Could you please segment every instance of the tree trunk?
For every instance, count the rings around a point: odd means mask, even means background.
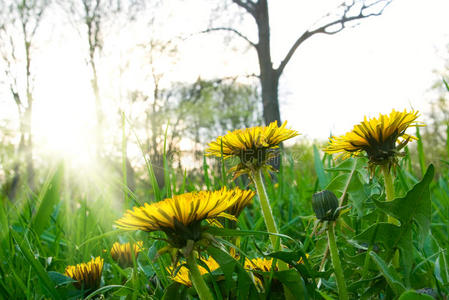
[[[26,29],[24,28],[23,30],[25,38],[26,69],[26,88],[27,106],[24,113],[25,121],[25,133],[28,138],[25,144],[25,155],[27,175],[27,181],[29,189],[32,191],[34,190],[34,177],[33,154],[33,148],[32,125],[33,99],[32,93],[31,82],[32,81],[31,74],[31,39],[27,38]]]
[[[262,92],[263,110],[263,115],[266,126],[272,122],[277,121],[279,125],[281,121],[280,116],[278,93],[279,73],[273,68],[270,47],[270,33],[268,9],[267,0],[262,0],[257,3],[255,14],[255,18],[258,30],[258,43],[256,48],[259,60],[260,74],[260,79]]]
[[[91,83],[92,89],[94,93],[95,101],[96,118],[97,123],[96,130],[96,155],[99,159],[103,154],[103,115],[100,95],[99,90],[98,80],[96,66],[94,59],[94,53],[91,53],[90,59],[90,63],[93,73],[93,77]]]
[[[268,74],[261,75],[262,98],[263,104],[263,116],[265,124],[268,125],[272,122],[277,121],[280,126],[281,122],[278,97],[278,87],[279,79],[275,71],[273,70],[269,70]]]
[[[19,188],[23,175],[22,177],[21,167],[23,163],[24,158],[26,138],[25,133],[25,122],[23,114],[21,110],[20,105],[17,105],[20,123],[19,127],[20,135],[20,141],[16,153],[14,166],[12,169],[14,170],[14,174],[12,178],[8,184],[7,183],[6,193],[9,199],[12,201],[16,199],[17,192]],[[16,103],[20,103],[20,101],[16,101]]]
[[[281,122],[278,97],[278,86],[280,74],[273,67],[271,58],[270,43],[270,35],[269,20],[267,0],[262,0],[257,3],[255,20],[257,24],[259,41],[256,48],[258,56],[260,69],[260,79],[262,92],[263,112],[263,116],[265,124],[268,125],[272,122],[277,121],[280,126]],[[276,169],[279,170],[281,162],[280,159],[274,159],[270,164]]]

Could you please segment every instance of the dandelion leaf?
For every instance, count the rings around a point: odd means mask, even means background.
[[[374,200],[375,204],[385,213],[394,217],[400,221],[402,230],[410,230],[411,225],[415,222],[418,226],[421,242],[429,232],[431,219],[431,204],[429,187],[434,175],[434,169],[433,165],[430,165],[422,180],[418,183],[403,197],[394,199],[393,201],[385,202]]]
[[[400,295],[401,293],[405,291],[405,288],[401,281],[401,279],[399,275],[394,269],[392,266],[388,266],[384,260],[374,252],[370,252],[370,255],[372,259],[378,267],[380,271],[396,295]]]

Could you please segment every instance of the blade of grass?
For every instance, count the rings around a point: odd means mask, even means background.
[[[13,230],[10,231],[16,243],[19,247],[21,251],[25,258],[36,273],[44,287],[49,293],[53,299],[60,299],[60,295],[55,288],[53,283],[44,268],[40,263],[30,251],[29,247],[21,236]]]
[[[321,160],[320,155],[318,149],[315,144],[314,146],[313,144],[314,162],[315,169],[318,179],[319,188],[322,190],[329,184],[329,179],[327,175],[324,171],[323,161]]]
[[[53,211],[54,207],[59,200],[60,194],[60,184],[62,179],[63,173],[63,167],[61,163],[57,168],[56,172],[52,175],[44,185],[40,192],[39,197],[41,200],[37,212],[33,218],[32,225],[34,230],[38,235],[42,234],[48,222],[49,222],[50,216]]]
[[[418,139],[417,144],[418,158],[421,171],[422,175],[424,175],[426,171],[425,155],[424,150],[422,138],[420,134],[419,126],[417,127],[416,128],[416,136]]]
[[[204,154],[203,159],[203,174],[204,182],[208,191],[209,190],[211,189],[211,183],[209,175],[209,170],[208,172],[209,167],[206,160],[206,156]]]
[[[167,144],[167,135],[169,124],[169,122],[167,122],[167,123],[164,136],[164,142],[163,161],[164,173],[164,177],[165,187],[164,185],[165,190],[165,194],[167,198],[170,198],[172,195],[172,191],[170,182],[170,178],[169,165],[168,165],[166,148]]]
[[[155,201],[160,201],[161,199],[161,194],[157,180],[154,171],[151,161],[151,157],[147,156],[145,152],[142,144],[139,139],[137,134],[133,128],[131,126],[131,129],[136,139],[139,148],[145,161],[145,163],[152,187],[155,199]]]

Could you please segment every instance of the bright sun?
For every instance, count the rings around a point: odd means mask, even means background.
[[[59,158],[73,160],[77,164],[88,164],[95,156],[95,118],[91,88],[86,68],[76,60],[68,61],[66,55],[62,55],[57,48],[49,48],[54,49],[46,53],[42,66],[42,80],[36,79],[35,99],[33,115],[33,131],[35,138],[36,151],[40,151]]]

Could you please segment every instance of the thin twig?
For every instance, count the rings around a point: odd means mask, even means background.
[[[205,33],[209,33],[215,31],[227,31],[231,32],[235,34],[246,41],[247,42],[252,46],[255,48],[257,48],[257,44],[252,41],[247,37],[243,34],[237,30],[233,28],[229,27],[213,27],[199,32],[200,34]]]

